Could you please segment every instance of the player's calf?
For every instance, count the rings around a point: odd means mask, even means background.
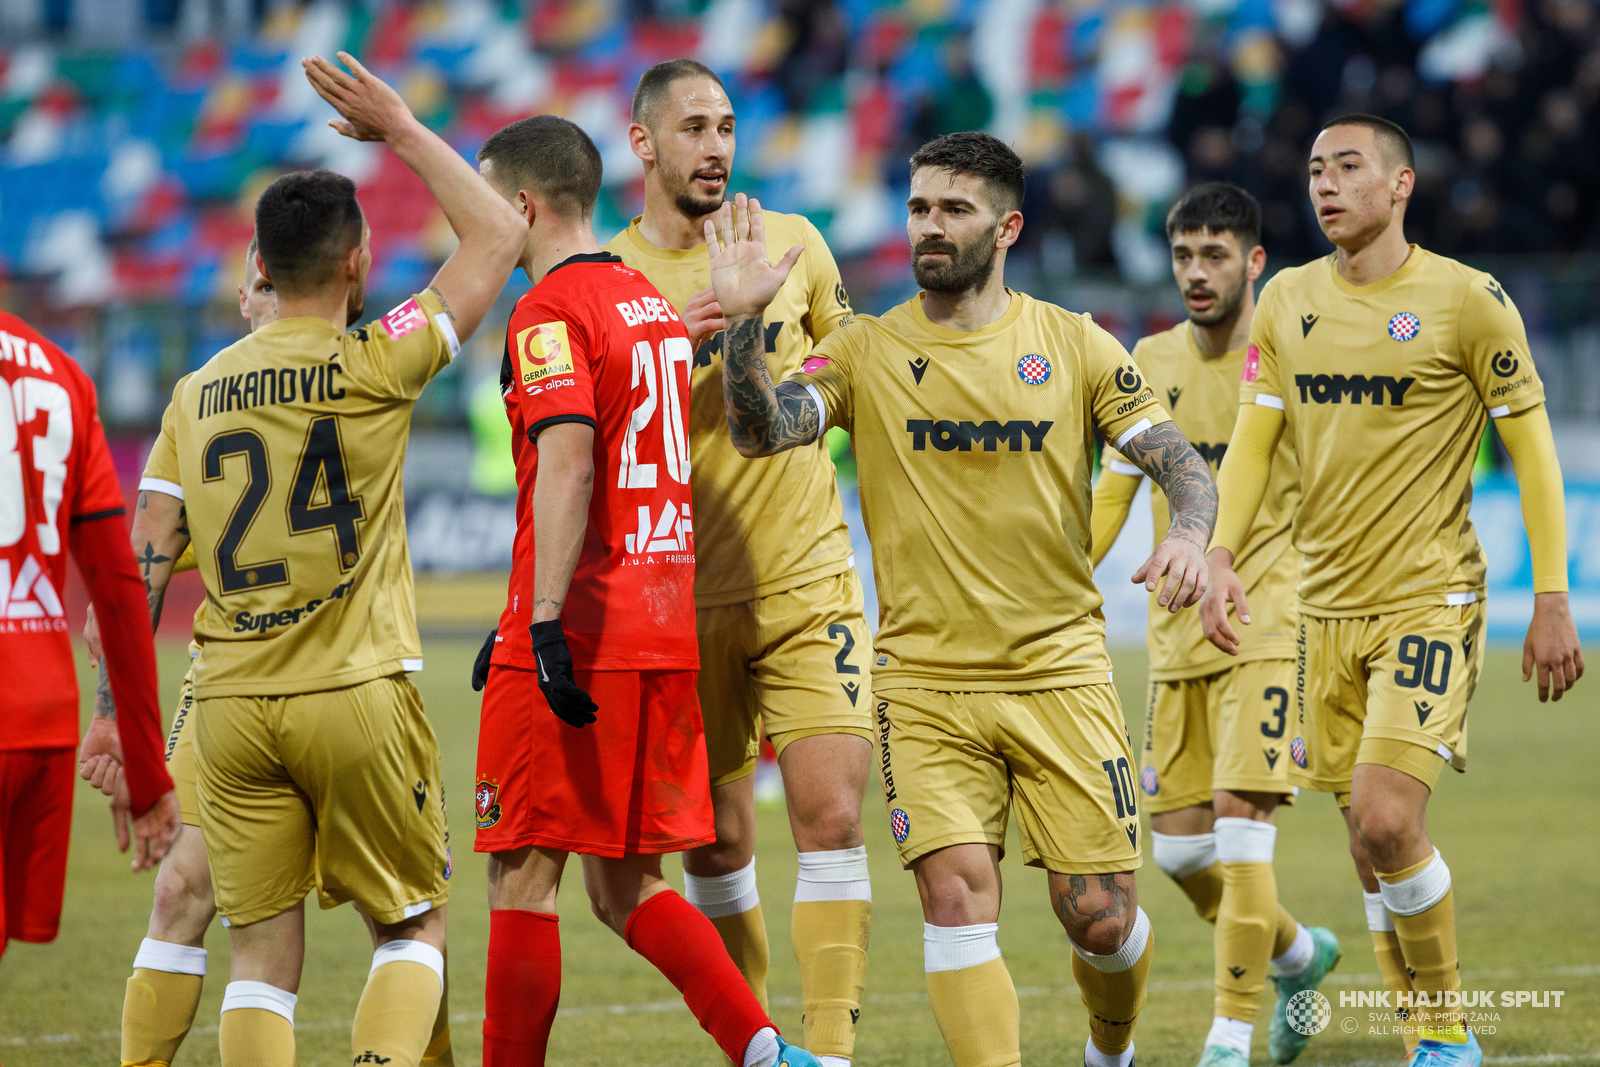
[[[1217,858],[1216,837],[1212,828],[1215,814],[1208,805],[1194,805],[1170,811],[1151,814],[1151,856],[1157,867],[1173,880],[1190,900],[1199,916],[1207,922],[1215,922],[1223,893],[1223,873]]]
[[[169,1065],[193,1024],[207,968],[207,953],[203,946],[204,936],[216,912],[205,848],[198,827],[185,826],[157,872],[148,934],[135,957],[133,974],[127,981],[121,1028],[121,1062],[131,1065]]]
[[[394,924],[374,923],[375,938],[379,940],[352,1029],[353,1063],[390,1064],[394,1067],[418,1067],[431,1040],[444,990],[445,975],[443,952],[447,910],[442,906]]]
[[[1133,1061],[1133,1029],[1144,1003],[1154,940],[1147,915],[1138,907],[1134,873],[1063,874],[1050,872],[1051,900],[1073,946],[1073,972],[1090,1017],[1090,1037],[1084,1053],[1087,1067],[1127,1067]]]

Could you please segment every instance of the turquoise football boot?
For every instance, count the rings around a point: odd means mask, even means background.
[[[1269,1027],[1269,1054],[1274,1063],[1282,1065],[1291,1063],[1303,1050],[1311,1035],[1300,1033],[1289,1024],[1288,1010],[1290,999],[1298,993],[1308,990],[1315,990],[1342,958],[1338,938],[1328,929],[1320,927],[1307,928],[1316,947],[1310,964],[1299,974],[1290,976],[1278,975],[1272,976],[1277,988],[1277,996]]]
[[[1405,1061],[1406,1067],[1480,1067],[1483,1062],[1483,1054],[1475,1035],[1468,1031],[1465,1042],[1450,1042],[1424,1038]]]
[[[802,1048],[787,1043],[779,1036],[778,1041],[778,1054],[774,1067],[820,1067],[820,1063],[814,1055]]]
[[[1220,1045],[1211,1044],[1204,1047],[1197,1067],[1249,1067],[1248,1057],[1234,1049]]]

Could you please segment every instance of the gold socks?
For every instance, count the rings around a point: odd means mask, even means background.
[[[954,1067],[1017,1067],[1021,1064],[1019,1007],[1015,989],[999,950],[996,924],[982,924],[959,927],[939,927],[923,924],[926,978],[932,1007]]]
[[[374,964],[356,1011],[352,1034],[353,1064],[382,1064],[388,1067],[418,1067],[431,1039],[443,994],[443,956],[434,946],[416,940],[400,940],[384,943],[374,953]]]

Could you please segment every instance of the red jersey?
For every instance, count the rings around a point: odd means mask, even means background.
[[[79,699],[71,643],[62,603],[70,546],[100,617],[119,722],[136,815],[172,786],[160,759],[160,727],[152,637],[146,599],[128,541],[123,498],[99,416],[93,383],[76,363],[19,318],[0,311],[0,379],[7,391],[0,405],[0,662],[13,669],[13,677],[0,690],[0,750],[73,746],[78,742]]]
[[[513,435],[518,488],[517,523],[508,600],[499,624],[493,664],[535,669],[529,638],[535,567],[533,493],[538,471],[537,436],[545,427],[579,421],[594,428],[594,478],[585,538],[561,617],[577,670],[673,671],[698,669],[693,592],[694,554],[687,427],[693,354],[687,333],[673,308],[645,277],[608,252],[573,256],[555,267],[518,302],[510,321],[500,383]]]

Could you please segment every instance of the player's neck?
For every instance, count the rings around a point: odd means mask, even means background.
[[[1401,217],[1397,219],[1367,242],[1349,247],[1339,246],[1336,251],[1335,264],[1340,275],[1352,285],[1362,287],[1381,281],[1397,271],[1405,264],[1412,251],[1405,237]]]
[[[1253,287],[1248,287],[1233,314],[1224,320],[1207,325],[1190,321],[1192,339],[1201,353],[1211,356],[1219,356],[1244,347],[1248,344],[1254,309]]]
[[[598,253],[599,248],[589,221],[574,226],[554,227],[542,231],[535,227],[524,247],[523,257],[519,264],[532,284],[537,285],[554,266],[575,255]]]
[[[343,333],[348,325],[348,295],[347,286],[342,286],[336,290],[322,290],[312,293],[292,296],[280,289],[278,293],[278,308],[277,319],[284,319],[304,317],[321,319],[330,323],[336,331]]]
[[[671,197],[655,182],[647,178],[645,206],[639,222],[640,234],[651,244],[659,248],[681,250],[696,248],[704,244],[704,219],[715,216],[715,212],[692,217],[683,213]]]
[[[983,328],[1001,319],[1010,307],[1011,295],[1006,289],[1003,278],[1003,261],[997,256],[994,270],[983,286],[958,292],[946,293],[928,291],[923,294],[922,310],[929,321],[944,328],[962,332],[972,332]]]

